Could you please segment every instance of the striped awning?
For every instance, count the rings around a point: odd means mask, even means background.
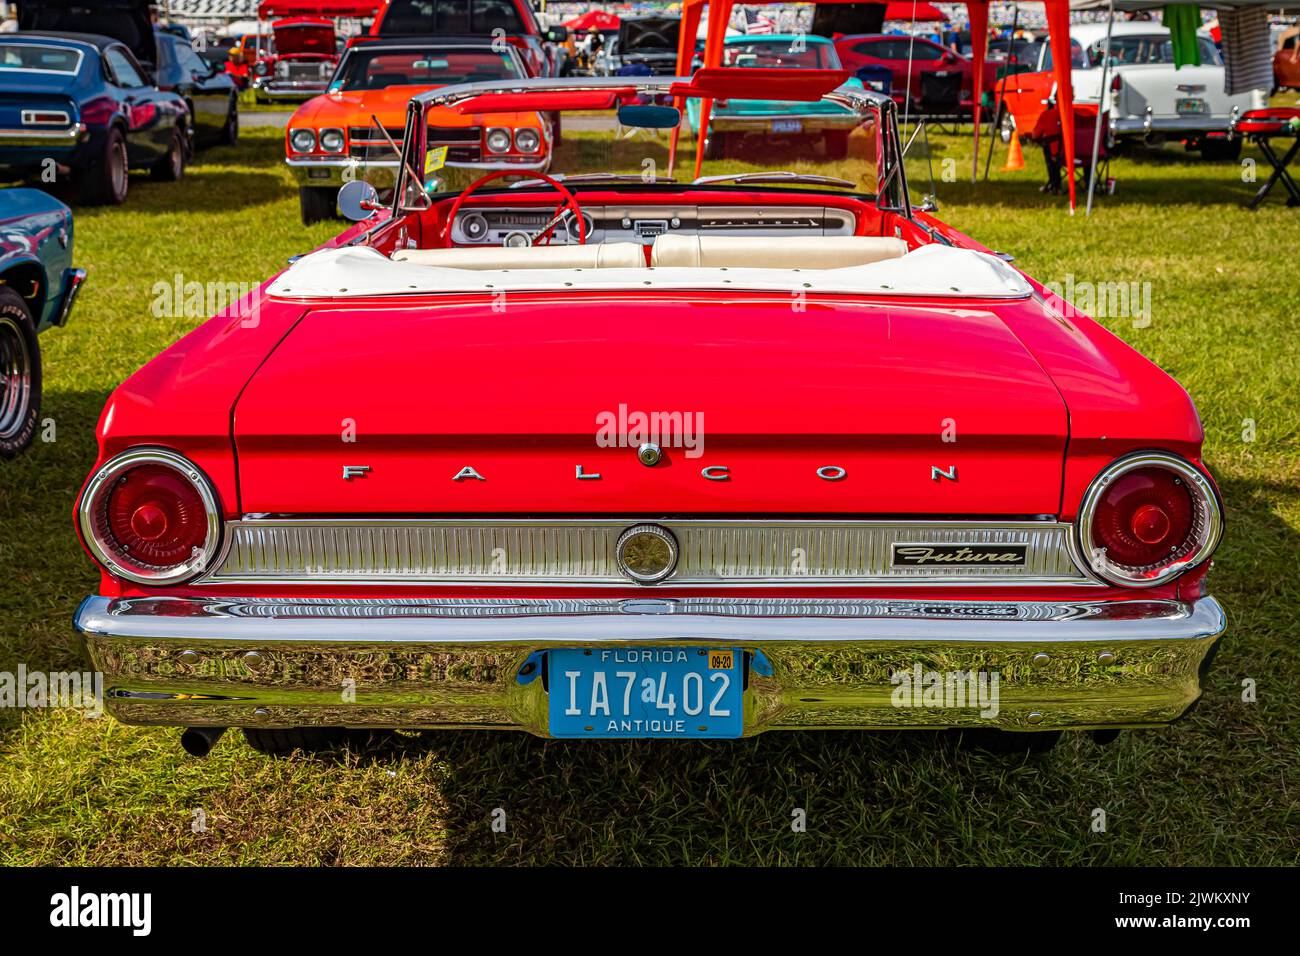
[[[258,0],[167,0],[165,7],[171,19],[183,21],[192,20],[229,20],[255,18],[257,14]]]

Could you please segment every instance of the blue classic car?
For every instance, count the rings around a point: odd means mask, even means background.
[[[38,333],[50,327],[65,325],[86,271],[73,267],[73,222],[70,210],[61,202],[43,192],[25,188],[0,189],[0,457],[13,457],[30,443],[38,427],[42,380]]]
[[[219,145],[232,145],[237,141],[239,129],[238,91],[233,80],[224,69],[224,62],[213,65],[203,60],[184,37],[168,31],[158,30],[155,34],[158,57],[156,61],[155,80],[160,89],[174,92],[182,96],[190,110],[190,124],[194,146]]]
[[[24,3],[20,10],[21,33],[0,34],[0,179],[28,178],[43,183],[73,181],[83,202],[119,204],[127,198],[129,169],[148,169],[160,180],[180,179],[191,147],[189,109],[181,95],[159,90],[146,64],[156,63],[155,35],[145,6],[136,0],[106,0],[90,11],[72,6],[67,0]],[[69,27],[94,33],[64,32]]]
[[[841,159],[847,156],[849,135],[859,119],[847,109],[830,102],[797,102],[735,99],[714,104],[704,146],[705,159],[717,159],[736,153],[739,142],[746,134],[786,138],[822,139],[828,159]],[[731,37],[724,42],[723,65],[731,67],[841,69],[841,63],[831,40],[815,35],[775,35],[747,35]],[[687,102],[688,121],[693,130],[699,130],[700,100],[692,99]],[[851,77],[845,85],[861,88],[861,81]]]

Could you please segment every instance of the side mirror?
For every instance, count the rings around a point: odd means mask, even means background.
[[[378,190],[370,183],[363,180],[353,180],[344,184],[339,191],[337,199],[337,211],[346,219],[356,222],[370,218],[382,207],[378,200]]]
[[[546,40],[552,43],[563,43],[568,39],[569,33],[568,29],[563,26],[553,26],[546,29],[544,36]]]

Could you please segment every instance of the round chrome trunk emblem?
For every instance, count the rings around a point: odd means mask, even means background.
[[[623,532],[616,544],[615,553],[619,569],[628,577],[637,583],[648,584],[664,580],[674,571],[678,558],[678,546],[675,538],[670,531],[658,525],[642,524],[630,528]]]

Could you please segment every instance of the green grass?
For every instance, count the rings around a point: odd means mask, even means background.
[[[1211,581],[1230,616],[1230,628],[1195,713],[1169,730],[1125,734],[1107,749],[1078,734],[1041,759],[1016,759],[969,752],[931,734],[775,733],[732,743],[549,743],[520,734],[436,733],[336,760],[262,758],[231,732],[205,762],[183,756],[174,730],[134,728],[59,711],[0,711],[0,861],[12,864],[416,863],[965,864],[1295,864],[1300,840],[1297,782],[1300,765],[1300,490],[1300,289],[1295,240],[1300,214],[1274,200],[1253,214],[1243,207],[1252,190],[1233,164],[1208,164],[1171,152],[1116,161],[1119,190],[1086,219],[1036,191],[1044,176],[1036,153],[1025,172],[993,176],[991,183],[938,182],[941,216],[1045,280],[1152,282],[1152,322],[1146,329],[1107,319],[1112,329],[1181,379],[1206,420],[1208,461],[1220,477],[1229,527]],[[281,132],[249,129],[239,147],[206,152],[179,186],[135,179],[125,208],[77,210],[76,258],[91,277],[69,327],[45,335],[46,415],[56,421],[57,437],[0,468],[0,670],[84,667],[69,621],[78,601],[98,584],[70,529],[74,497],[94,457],[93,432],[103,401],[121,379],[201,320],[153,317],[151,288],[159,280],[256,281],[329,236],[335,226],[300,227],[293,186],[280,165]],[[969,180],[969,137],[932,136],[937,177],[946,158]],[[928,191],[922,160],[908,163],[915,196]],[[1100,806],[1107,814],[1107,832],[1090,833],[1091,813]],[[795,807],[808,810],[807,833],[790,831]],[[1244,678],[1258,682],[1258,703],[1241,702]],[[508,832],[492,833],[491,813],[505,808]],[[1255,421],[1255,441],[1243,441],[1244,419]],[[207,831],[190,826],[201,809]]]
[[[251,89],[247,89],[240,92],[239,97],[239,112],[258,112],[291,114],[302,104],[298,101],[259,101]]]

